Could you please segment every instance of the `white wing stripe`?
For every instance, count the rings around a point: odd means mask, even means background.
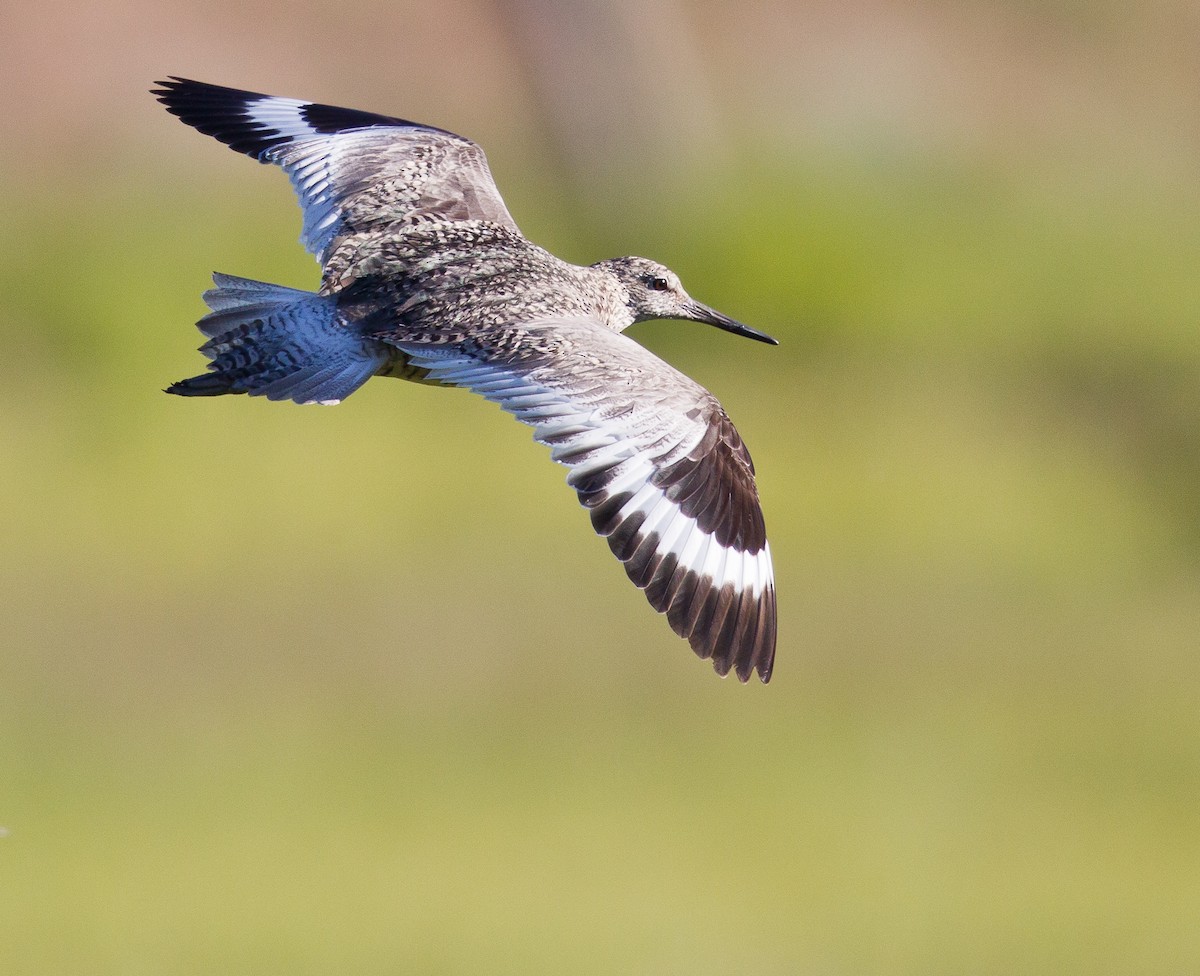
[[[656,547],[656,551],[662,548],[661,538],[666,526],[670,524],[676,516],[682,514],[678,507],[669,501],[659,492],[658,497],[649,512],[639,531],[639,536],[647,536],[654,533],[659,535],[660,541]]]
[[[672,506],[674,513],[674,520],[662,531],[656,551],[662,554],[675,553],[679,551],[681,540],[696,529],[695,520],[687,516],[677,507]]]
[[[710,535],[705,554],[698,570],[699,575],[711,579],[719,586],[721,581],[724,567],[726,548],[717,543],[715,537]]]
[[[636,512],[641,512],[644,517],[648,517],[653,508],[664,500],[661,492],[654,486],[647,482],[620,508],[620,518],[622,522],[629,518]]]
[[[695,520],[690,520],[692,524],[684,539],[684,544],[678,552],[677,566],[688,568],[698,566],[698,561],[711,538],[708,534],[695,530]]]
[[[587,473],[607,467],[629,455],[632,448],[630,444],[616,435],[601,428],[591,428],[574,435],[558,443],[552,450],[551,455],[556,461],[569,464],[573,467],[583,467]]]
[[[604,487],[605,497],[614,497],[624,492],[633,490],[651,477],[655,469],[653,463],[643,454],[634,454],[622,461],[611,470],[615,473],[621,472],[608,480]],[[571,487],[576,487],[584,477],[592,473],[586,466],[573,468],[567,479]]]
[[[276,130],[280,135],[292,138],[302,138],[320,134],[303,119],[302,110],[310,103],[306,101],[276,97],[268,97],[263,99],[246,103],[245,110],[246,116],[262,127]]]
[[[711,579],[718,589],[727,582],[740,592],[749,592],[758,598],[772,578],[771,558],[767,547],[755,553],[747,552],[721,546],[716,540],[697,525],[696,520],[686,515],[676,506],[660,494],[660,509],[674,514],[674,519],[659,527],[659,514],[649,515],[639,530],[639,538],[658,530],[659,536],[655,551],[663,555],[674,553],[677,558],[677,566]],[[644,501],[635,506],[639,510],[650,511],[652,506]]]

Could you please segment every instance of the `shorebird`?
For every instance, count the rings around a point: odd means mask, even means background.
[[[649,319],[688,319],[774,345],[775,340],[689,297],[674,271],[643,257],[619,257],[580,267],[563,261],[523,237],[500,195],[479,145],[443,129],[383,115],[172,78],[151,92],[181,121],[258,161],[280,166],[291,179],[303,212],[302,244],[322,263],[322,284],[316,293],[217,273],[204,299],[211,311],[198,322],[209,371],[171,385],[165,392],[187,396],[246,394],[301,403],[337,404],[374,375],[470,389],[526,423],[569,471],[567,480],[634,584],[719,675],[771,677],[776,641],[776,602],[771,559],[750,454],[715,396],[622,333],[632,324]]]

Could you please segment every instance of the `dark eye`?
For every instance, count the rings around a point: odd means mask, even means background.
[[[655,291],[665,291],[669,289],[669,282],[665,278],[657,276],[648,276],[646,280],[646,284],[649,289]]]

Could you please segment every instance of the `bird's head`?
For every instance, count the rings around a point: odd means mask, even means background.
[[[642,257],[621,257],[598,262],[594,267],[605,270],[614,275],[624,288],[627,304],[635,322],[653,319],[682,319],[710,324],[732,333],[775,345],[778,341],[764,333],[743,324],[690,297],[682,286],[679,277],[664,265]]]

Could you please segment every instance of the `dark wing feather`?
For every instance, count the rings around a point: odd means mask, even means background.
[[[477,391],[534,428],[535,438],[551,447],[553,459],[572,468],[567,480],[591,514],[593,524],[655,609],[666,614],[672,627],[723,675],[733,670],[743,682],[756,670],[763,682],[770,679],[776,642],[776,604],[771,559],[750,456],[727,415],[712,395],[626,336],[611,332],[594,319],[540,320],[455,343],[423,344],[376,336],[397,346],[433,380]]]

